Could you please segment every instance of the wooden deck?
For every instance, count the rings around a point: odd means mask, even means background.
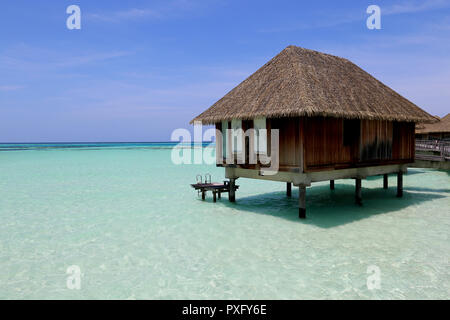
[[[230,185],[230,181],[225,181],[222,183],[213,182],[211,183],[201,183],[191,184],[191,188],[192,187],[200,193],[201,193],[202,200],[205,200],[207,191],[211,191],[213,195],[213,202],[216,202],[217,197],[218,198],[220,199],[222,193],[228,193],[230,201],[234,201],[234,193],[239,187],[240,186],[234,185],[234,181]],[[231,187],[233,184],[233,188]]]
[[[416,140],[416,144],[415,163],[410,166],[412,167],[431,168],[449,170],[450,168],[450,141],[424,140]]]
[[[422,160],[441,161],[446,161],[450,160],[450,141],[423,140],[416,140],[416,159]]]

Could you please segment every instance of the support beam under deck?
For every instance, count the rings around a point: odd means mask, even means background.
[[[384,189],[388,189],[388,174],[384,174],[383,177],[383,187]]]
[[[299,218],[301,219],[305,219],[306,217],[306,186],[303,185],[299,185]]]
[[[235,180],[237,179],[231,178],[229,182],[230,186],[228,187],[230,188],[229,191],[229,201],[231,202],[235,202]]]
[[[356,178],[355,181],[355,200],[356,204],[361,206],[362,204],[362,199],[361,184],[361,180],[360,178]]]
[[[401,171],[397,173],[397,197],[402,197],[403,195],[403,171],[402,173]]]

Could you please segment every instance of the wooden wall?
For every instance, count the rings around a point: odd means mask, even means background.
[[[415,123],[398,122],[393,122],[393,147],[392,158],[395,160],[410,159],[414,159],[415,155]]]
[[[285,167],[299,167],[301,162],[300,156],[301,154],[300,149],[301,145],[299,139],[299,127],[300,123],[299,118],[283,118],[279,119],[270,119],[270,130],[277,129],[279,130],[279,160],[280,166]]]
[[[355,152],[351,146],[343,146],[343,119],[332,118],[314,117],[305,119],[304,144],[305,148],[304,152],[305,156],[305,168],[318,167],[327,167],[337,165],[351,163],[353,152]]]
[[[405,163],[414,160],[415,148],[414,123],[384,121],[376,120],[346,120],[327,117],[305,117],[303,118],[289,118],[267,119],[268,139],[270,151],[270,130],[279,128],[279,162],[280,170],[287,170],[298,169],[302,172],[388,164]],[[252,127],[252,121],[247,121],[243,124],[244,130]],[[257,168],[259,165],[245,165],[246,168]],[[221,125],[217,124],[216,128],[221,130]]]
[[[361,141],[360,160],[361,162],[368,161],[375,161],[392,159],[393,129],[394,125],[392,121],[372,120],[361,120]]]

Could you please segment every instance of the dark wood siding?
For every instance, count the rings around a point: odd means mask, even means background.
[[[271,130],[275,129],[279,129],[279,163],[281,167],[300,167],[300,157],[299,128],[299,118],[282,118],[278,119],[270,119],[270,126]]]
[[[332,118],[314,117],[312,118],[305,118],[304,140],[305,150],[305,157],[306,171],[308,168],[321,167],[325,167],[346,164],[351,162],[356,144],[353,146],[344,146],[343,139],[343,119]]]
[[[413,160],[415,155],[415,123],[397,122],[393,122],[393,151],[392,156],[394,160]]]
[[[313,117],[306,117],[302,118],[283,118],[267,120],[268,138],[268,149],[270,153],[270,130],[279,129],[279,160],[280,170],[298,170],[303,172],[346,168],[411,162],[414,158],[415,148],[414,123],[396,122],[373,120],[346,120],[337,118]],[[243,121],[243,128],[248,129],[253,127],[252,121]],[[257,168],[259,165],[245,165],[246,168]],[[251,147],[246,139],[246,151],[248,152]],[[216,128],[220,129],[221,125],[217,123]]]
[[[389,121],[373,120],[361,120],[361,140],[360,161],[363,162],[368,161],[368,162],[392,159],[393,128],[393,123]]]

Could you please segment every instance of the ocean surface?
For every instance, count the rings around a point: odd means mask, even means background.
[[[298,190],[293,188],[293,198],[286,198],[284,183],[238,179],[237,203],[231,205],[225,195],[214,204],[210,193],[204,203],[189,184],[195,182],[196,175],[210,173],[214,181],[223,181],[225,171],[212,165],[174,165],[171,160],[172,143],[96,144],[0,144],[0,299],[317,299],[450,299],[450,172],[410,168],[404,179],[404,198],[396,198],[396,177],[389,176],[389,190],[383,190],[381,176],[362,180],[363,207],[354,206],[354,182],[350,180],[336,180],[336,190],[330,192],[328,183],[317,183],[307,189],[307,220],[298,220]],[[79,289],[69,289],[67,269],[71,266],[78,266],[81,272]],[[211,148],[198,146],[202,151],[211,152]]]

